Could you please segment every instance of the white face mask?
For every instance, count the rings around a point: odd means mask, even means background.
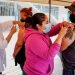
[[[51,24],[49,23],[45,25],[46,29],[42,31],[45,33],[49,32],[51,28]]]

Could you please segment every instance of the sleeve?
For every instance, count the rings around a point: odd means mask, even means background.
[[[30,49],[31,49],[32,53],[40,57],[41,58],[45,59],[49,57],[50,56],[51,58],[55,58],[53,57],[58,53],[60,49],[60,45],[56,43],[55,43],[52,45],[51,45],[50,49],[45,42],[41,39],[36,37],[37,38],[33,37],[29,37],[27,41],[26,42],[26,47]]]
[[[47,33],[50,37],[53,36],[57,35],[59,32],[61,28],[62,23],[60,23],[56,25],[51,27],[51,30]]]
[[[5,32],[3,31],[10,30],[12,28],[13,24],[13,22],[11,21],[6,21],[8,22],[0,23],[0,31]]]

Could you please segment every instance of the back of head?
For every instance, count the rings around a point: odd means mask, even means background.
[[[39,24],[41,26],[43,21],[45,20],[46,16],[44,13],[37,13],[35,14],[31,17],[27,18],[26,21],[28,23],[33,27],[31,28],[37,29],[37,26],[35,25]]]
[[[28,17],[31,17],[32,15],[32,7],[28,8],[22,8],[20,11],[21,14],[23,12],[26,13]]]

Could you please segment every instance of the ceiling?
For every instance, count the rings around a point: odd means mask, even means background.
[[[65,6],[66,5],[70,5],[72,1],[73,2],[75,0],[50,0],[51,2],[51,4],[57,5],[61,5]],[[48,4],[49,2],[49,0],[10,0],[13,1],[19,1],[30,2],[39,3]]]

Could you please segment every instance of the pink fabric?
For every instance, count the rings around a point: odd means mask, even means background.
[[[49,35],[42,33],[39,32],[31,28],[29,28],[25,30],[25,35],[24,40],[25,38],[25,43],[26,51],[25,49],[26,53],[26,61],[23,68],[25,72],[29,75],[51,75],[52,72],[54,67],[54,56],[58,53],[60,49],[60,45],[56,43],[52,44],[51,39],[50,41]],[[56,27],[53,28],[57,28],[57,25]],[[56,33],[55,31],[54,35]],[[58,26],[59,27],[59,24]],[[59,29],[58,30],[59,32]]]
[[[61,25],[64,23],[58,23],[58,24],[52,27],[50,31],[49,33],[48,31],[48,34],[50,37],[55,35],[58,34],[61,28]]]

